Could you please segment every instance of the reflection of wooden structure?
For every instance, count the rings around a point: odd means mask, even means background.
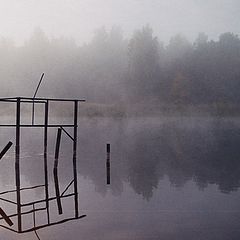
[[[77,164],[76,160],[77,152],[77,133],[78,111],[78,103],[85,100],[71,99],[60,99],[40,98],[14,97],[12,98],[0,98],[0,102],[5,102],[15,104],[16,108],[16,124],[1,124],[0,127],[11,127],[15,128],[15,175],[16,189],[0,193],[0,200],[4,201],[16,207],[16,213],[7,216],[4,211],[0,209],[1,219],[6,221],[9,226],[3,225],[1,224],[0,226],[18,233],[23,233],[32,231],[49,226],[58,224],[75,219],[77,219],[87,216],[85,215],[79,216],[78,202],[77,171]],[[44,179],[44,184],[30,187],[21,188],[20,173],[20,137],[22,128],[44,128],[43,143]],[[66,187],[64,191],[60,193],[58,181],[58,158],[62,131],[72,140],[72,157],[73,179]],[[73,123],[69,124],[49,124],[49,104],[52,102],[69,102],[73,104]],[[48,128],[58,128],[55,152],[54,168],[53,171],[56,195],[52,197],[50,197],[48,185]],[[59,214],[62,214],[61,198],[74,197],[74,210],[75,216],[56,222],[52,222],[50,218],[51,214],[50,213],[49,202],[56,200]],[[21,192],[36,188],[44,188],[45,192],[45,199],[30,202],[26,203],[22,203],[21,198]],[[32,104],[32,124],[21,124],[21,118],[22,114],[21,109],[22,104]],[[44,104],[44,124],[35,124],[34,117],[34,104]],[[47,220],[46,224],[40,225],[36,225],[35,215],[37,211],[46,211]],[[22,216],[28,214],[33,214],[33,226],[27,229],[23,229],[22,222]],[[1,196],[9,194],[7,193],[16,193],[16,202]],[[17,229],[11,228],[11,218],[17,217]],[[1,158],[11,146],[10,141],[7,146],[1,151]],[[23,207],[32,206],[32,209],[28,211],[23,211]],[[43,203],[45,207],[40,208],[36,208],[36,204]],[[66,194],[71,185],[73,185],[73,192]],[[70,127],[73,131],[73,136],[65,129]]]

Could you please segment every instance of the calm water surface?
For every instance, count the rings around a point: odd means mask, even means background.
[[[135,118],[114,120],[110,119],[80,119],[78,144],[79,200],[80,214],[87,214],[86,218],[39,230],[40,239],[64,240],[69,239],[104,240],[127,240],[192,239],[197,240],[220,239],[229,240],[240,239],[240,119],[192,118]],[[42,130],[34,129],[29,132],[22,130],[21,181],[23,187],[43,183],[42,148]],[[71,142],[67,136],[63,134],[59,163],[59,174],[61,191],[72,180],[71,155]],[[1,160],[0,177],[0,183],[1,191],[14,188],[14,148]],[[106,159],[106,143],[111,143],[111,186],[106,185],[105,163]],[[33,233],[19,235],[0,228],[0,239],[36,239]],[[49,168],[52,169],[56,132],[56,128],[49,132]],[[10,129],[1,130],[0,142],[2,147],[10,140],[14,140],[14,132]],[[40,189],[23,194],[22,202],[44,197],[44,192]],[[73,216],[71,199],[63,202],[64,216]],[[57,214],[56,203],[51,203],[52,219],[62,219]],[[51,169],[49,173],[51,196],[55,193],[52,182],[53,177]],[[15,210],[8,204],[0,202],[8,214]],[[43,223],[47,217],[40,213],[37,217],[37,223]],[[32,217],[24,219],[24,226],[29,227],[32,223]]]

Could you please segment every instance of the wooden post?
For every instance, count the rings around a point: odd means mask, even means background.
[[[35,229],[36,227],[36,214],[35,207],[35,203],[33,203],[33,223]]]
[[[55,186],[56,196],[57,201],[58,209],[59,214],[62,214],[62,209],[60,193],[58,177],[58,162],[60,146],[61,137],[62,129],[60,128],[58,128],[56,144],[55,151],[54,170],[53,168],[53,170]]]
[[[34,99],[33,99],[32,112],[32,125],[34,125],[34,115],[35,117],[34,113],[35,115],[34,111],[35,113],[35,108]]]
[[[77,163],[76,159],[77,155],[77,128],[78,110],[78,101],[75,100],[74,103],[74,129],[73,152],[73,167],[74,185],[74,191],[75,197],[74,195],[75,209],[75,216],[77,219],[79,214],[78,211],[78,194],[77,177]]]
[[[110,144],[108,144],[106,145],[107,155],[106,165],[107,177],[107,184],[110,184]]]
[[[44,129],[44,166],[45,184],[45,195],[46,201],[47,217],[48,225],[50,222],[49,203],[49,199],[48,182],[48,161],[47,154],[48,148],[47,150],[48,140],[48,114],[49,102],[47,99],[47,102],[45,104],[45,112]]]
[[[21,99],[19,98],[17,98],[16,111],[16,134],[15,159],[15,167],[16,183],[16,187],[17,205],[17,211],[18,217],[17,215],[18,221],[18,232],[22,232],[22,228],[21,209],[21,205],[20,186],[20,162],[19,164],[20,156],[20,109]]]

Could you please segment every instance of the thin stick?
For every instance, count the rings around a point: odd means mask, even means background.
[[[33,96],[33,98],[35,98],[39,88],[44,76],[44,73],[42,73],[40,80],[37,87]]]
[[[69,138],[73,141],[74,141],[74,139],[61,125],[60,127]]]
[[[36,230],[34,230],[34,232],[38,240],[41,240]]]
[[[34,125],[34,112],[35,108],[34,103],[34,98],[35,98],[39,88],[44,76],[44,73],[42,73],[40,80],[35,91],[34,96],[33,94],[33,99],[32,114],[32,125]]]
[[[62,191],[61,197],[64,196],[64,195],[72,184],[73,184],[74,180],[74,178],[67,186],[63,192]]]

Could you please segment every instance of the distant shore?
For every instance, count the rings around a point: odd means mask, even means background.
[[[137,117],[154,117],[169,116],[173,117],[184,116],[188,117],[192,116],[213,117],[240,117],[240,105],[234,104],[227,104],[223,103],[213,104],[201,104],[197,105],[189,104],[176,104],[152,103],[136,103],[132,104],[120,103],[109,104],[99,103],[90,103],[86,102],[79,105],[79,114],[80,116],[92,118],[97,117],[110,117],[114,118]],[[71,116],[72,111],[72,107],[62,105],[55,106],[53,105],[51,109],[52,113],[57,117],[67,117]],[[4,105],[0,109],[1,117],[15,115],[15,108],[13,104],[8,106]],[[36,116],[41,116],[43,113],[43,108],[38,108],[40,109],[35,109]],[[24,107],[22,109],[24,113],[31,113],[31,108],[22,106]]]
[[[150,117],[173,116],[192,116],[215,117],[240,117],[240,106],[231,104],[214,104],[210,105],[206,104],[197,105],[185,104],[161,104],[163,103],[155,104],[142,103],[132,104],[103,104],[85,103],[81,105],[79,112],[81,116],[90,117],[112,117],[116,118],[131,117]]]

